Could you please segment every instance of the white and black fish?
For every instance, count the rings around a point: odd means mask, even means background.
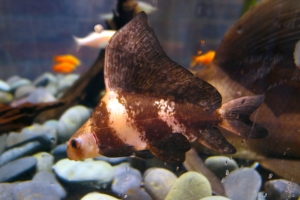
[[[69,159],[78,160],[102,155],[111,157],[122,156],[127,156],[143,150],[148,150],[157,157],[165,161],[179,163],[185,161],[185,152],[190,149],[190,142],[197,141],[210,148],[221,153],[235,153],[236,149],[228,142],[218,129],[219,126],[235,134],[248,138],[264,138],[267,134],[267,130],[249,120],[249,115],[261,105],[264,96],[249,96],[236,99],[221,105],[221,96],[215,88],[206,82],[198,78],[186,69],[173,61],[165,54],[156,37],[152,28],[148,26],[146,13],[141,12],[131,21],[112,37],[106,49],[104,70],[107,93],[101,100],[88,120],[72,137],[68,142],[67,152]]]

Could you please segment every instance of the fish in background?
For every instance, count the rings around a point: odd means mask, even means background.
[[[251,119],[268,129],[269,133],[265,139],[259,140],[243,140],[225,131],[221,131],[225,136],[236,147],[237,153],[233,156],[248,159],[259,160],[262,165],[283,177],[298,182],[300,182],[300,109],[300,74],[299,63],[300,17],[299,13],[300,7],[300,0],[265,0],[255,5],[247,12],[228,30],[216,51],[216,54],[212,62],[195,75],[210,83],[221,93],[224,102],[243,96],[248,95],[265,94],[265,99],[263,104],[256,113],[251,116]]]
[[[211,51],[206,52],[205,54],[201,54],[196,56],[193,56],[192,59],[190,66],[191,67],[193,67],[200,64],[201,65],[207,65],[211,63],[215,55],[215,51],[209,50]]]
[[[141,12],[133,19],[116,33],[110,40],[105,52],[105,62],[104,71],[105,83],[107,92],[101,100],[88,120],[70,139],[67,143],[67,152],[69,159],[76,160],[95,157],[102,155],[112,157],[138,155],[140,151],[148,150],[154,155],[165,162],[182,163],[185,159],[185,154],[190,148],[190,142],[198,141],[205,146],[220,153],[231,154],[236,152],[235,147],[228,142],[219,131],[221,127],[243,138],[263,138],[268,134],[266,129],[261,126],[254,124],[248,119],[250,114],[260,106],[264,98],[263,95],[247,96],[232,100],[221,105],[221,96],[217,90],[206,82],[198,78],[186,69],[173,61],[165,54],[156,37],[152,28],[148,26],[146,12]]]
[[[146,14],[150,14],[158,10],[157,9],[157,8],[146,2],[140,1],[136,1],[137,5],[142,12],[143,10]],[[111,13],[104,13],[106,14],[102,14],[101,13],[100,18],[105,20],[109,20],[113,19],[113,14]]]
[[[79,59],[72,55],[68,54],[66,55],[61,55],[55,56],[53,57],[53,61],[57,63],[54,66],[53,64],[53,68],[52,68],[54,72],[63,73],[69,73],[75,70],[81,63]]]
[[[296,43],[295,47],[294,52],[293,56],[294,54],[294,62],[296,66],[296,67],[300,69],[300,40]]]
[[[104,49],[108,43],[108,42],[113,35],[114,35],[116,31],[112,30],[103,30],[99,32],[93,32],[83,38],[81,38],[74,36],[73,37],[76,43],[78,51],[82,46],[86,46],[99,49]]]

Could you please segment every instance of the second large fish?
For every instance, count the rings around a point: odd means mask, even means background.
[[[106,49],[105,62],[105,81],[107,92],[98,105],[88,120],[72,137],[68,142],[67,153],[70,159],[77,160],[102,155],[114,157],[119,156],[127,156],[142,150],[149,150],[156,156],[165,161],[180,163],[185,160],[185,152],[190,149],[190,142],[197,141],[210,148],[221,153],[235,153],[236,149],[227,141],[218,128],[221,127],[243,137],[250,138],[264,138],[267,134],[267,130],[249,120],[249,115],[263,102],[263,96],[249,96],[236,99],[221,105],[221,97],[218,91],[211,85],[195,76],[190,72],[173,61],[165,54],[156,37],[152,28],[148,26],[146,13],[142,12],[116,33],[111,39]]]

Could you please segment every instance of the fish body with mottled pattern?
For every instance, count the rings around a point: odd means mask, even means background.
[[[153,29],[148,26],[146,13],[142,12],[112,37],[106,49],[104,75],[107,92],[101,100],[88,120],[68,141],[67,154],[70,159],[77,160],[102,155],[114,157],[119,156],[128,156],[143,150],[148,150],[157,157],[165,161],[179,163],[185,160],[185,152],[189,150],[191,142],[197,141],[211,149],[223,153],[233,153],[237,150],[225,139],[218,128],[222,127],[237,135],[249,138],[261,138],[267,136],[267,130],[262,127],[255,125],[248,119],[250,114],[262,103],[264,97],[260,95],[243,97],[231,101],[221,105],[221,97],[216,89],[167,57],[155,36]]]

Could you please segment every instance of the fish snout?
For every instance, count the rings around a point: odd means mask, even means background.
[[[67,155],[70,160],[82,160],[88,158],[93,158],[99,156],[101,156],[101,154],[99,154],[99,149],[97,144],[97,140],[95,139],[94,134],[87,132],[83,133],[85,134],[81,134],[74,137],[74,136],[70,138],[70,139],[67,143]]]
[[[83,149],[81,149],[81,146],[82,142],[80,138],[71,138],[67,143],[67,155],[70,160],[80,160],[84,159],[83,153]]]

